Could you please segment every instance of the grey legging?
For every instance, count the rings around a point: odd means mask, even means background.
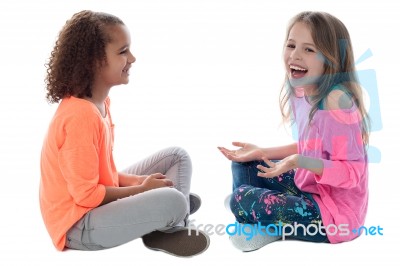
[[[99,250],[114,247],[125,243],[142,236],[155,230],[166,230],[173,227],[184,225],[189,213],[189,197],[192,169],[191,160],[186,151],[178,147],[172,147],[160,151],[129,167],[123,171],[124,173],[140,175],[147,175],[155,173],[160,173],[164,174],[173,181],[175,188],[163,188],[155,189],[129,197],[121,199],[93,209],[78,221],[67,233],[66,247],[82,250]]]

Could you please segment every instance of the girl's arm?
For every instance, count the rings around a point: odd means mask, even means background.
[[[321,176],[323,172],[324,166],[322,160],[297,154],[292,154],[280,161],[275,163],[266,158],[262,158],[270,168],[259,165],[257,167],[260,171],[257,176],[270,178],[281,174],[293,169],[300,168],[306,169],[314,173],[319,176]]]
[[[318,159],[310,157],[297,154],[296,155],[297,158],[296,163],[296,168],[301,168],[306,169],[310,171],[319,176],[320,176],[323,174],[324,166],[323,161],[320,159]]]
[[[140,185],[121,187],[113,187],[109,186],[105,187],[105,195],[103,200],[100,205],[103,205],[119,199],[131,196],[153,189],[164,187],[172,187],[173,185],[172,181],[166,178],[166,176],[159,173],[153,174],[146,177],[144,181]]]
[[[266,148],[261,148],[263,154],[265,154],[265,157],[269,159],[270,160],[281,160],[289,156],[297,153],[298,151],[297,143],[293,143],[288,145],[283,146]]]
[[[135,186],[142,184],[142,183],[145,179],[148,176],[144,175],[135,175],[119,172],[118,175],[119,181],[119,185],[120,187]]]
[[[297,153],[297,143],[295,143],[284,146],[268,148],[261,148],[253,144],[248,143],[236,142],[232,142],[233,145],[240,148],[236,150],[230,150],[223,147],[218,147],[218,148],[224,156],[230,160],[238,162],[245,162],[258,160],[262,160],[263,158],[267,158],[271,160],[280,160],[290,155]]]
[[[118,199],[124,198],[127,197],[141,193],[145,191],[143,187],[144,186],[139,186],[119,187],[114,187],[109,186],[105,187],[105,191],[106,190],[104,198],[100,205],[100,206],[109,203]]]

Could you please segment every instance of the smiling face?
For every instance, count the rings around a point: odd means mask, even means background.
[[[310,95],[314,93],[320,76],[324,73],[324,61],[313,40],[309,27],[304,22],[296,22],[289,32],[284,51],[284,61],[287,74],[291,86],[295,88],[300,88],[304,89],[305,93]]]
[[[131,45],[130,35],[128,30],[125,25],[120,24],[116,24],[118,25],[109,26],[108,29],[111,42],[107,44],[105,49],[106,57],[107,61],[101,67],[98,73],[97,78],[97,85],[104,86],[110,88],[115,85],[126,84],[129,82],[129,71],[132,63],[134,63],[136,59],[132,54],[130,50],[130,43]]]

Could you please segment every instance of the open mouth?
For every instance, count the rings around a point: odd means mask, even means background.
[[[292,65],[289,66],[291,72],[291,76],[294,78],[301,78],[305,76],[305,74],[309,71],[306,69],[298,66]]]

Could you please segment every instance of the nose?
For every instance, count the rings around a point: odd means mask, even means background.
[[[131,65],[132,64],[136,61],[135,55],[134,57],[133,55],[130,51],[128,61]]]
[[[292,52],[290,56],[292,60],[300,60],[301,58],[300,50],[296,47],[296,48],[292,50]]]

